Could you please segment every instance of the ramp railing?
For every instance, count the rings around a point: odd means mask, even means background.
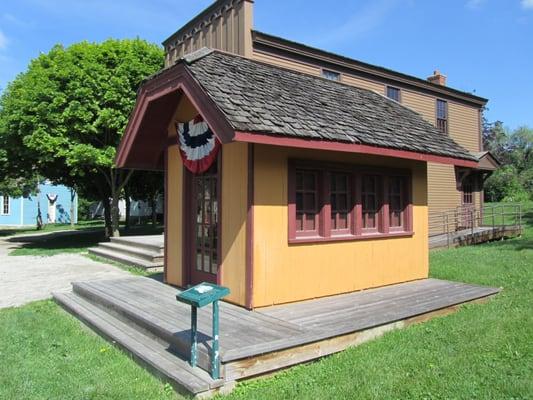
[[[469,206],[461,206],[451,210],[430,212],[429,215],[429,236],[433,237],[442,235],[446,235],[448,242],[448,246],[450,246],[453,236],[462,231],[466,234],[470,233],[472,236],[481,230],[513,230],[521,232],[522,226],[523,210],[521,204],[507,203],[499,203],[497,204],[487,204],[480,208]]]

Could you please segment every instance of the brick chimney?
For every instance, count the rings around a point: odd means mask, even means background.
[[[432,83],[443,86],[446,86],[447,77],[445,75],[441,74],[439,70],[435,70],[432,76],[428,77],[427,80]]]

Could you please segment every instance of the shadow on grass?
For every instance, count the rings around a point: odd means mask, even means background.
[[[8,242],[22,244],[22,246],[12,252],[12,255],[49,255],[62,253],[83,252],[88,248],[96,246],[100,243],[109,241],[105,234],[104,228],[87,229],[58,232],[51,232],[42,236],[42,231],[35,235],[29,235],[17,236],[7,239]],[[163,233],[163,228],[160,226],[140,226],[126,230],[121,228],[121,235],[126,236],[131,236],[158,235]]]

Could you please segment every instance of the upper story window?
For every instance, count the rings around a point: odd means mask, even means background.
[[[412,221],[410,185],[411,180],[409,171],[384,170],[365,167],[302,161],[304,162],[290,162],[289,175],[289,241],[293,243],[341,240],[353,240],[369,237],[380,237],[390,235],[412,235]]]
[[[447,102],[443,100],[437,99],[436,106],[437,110],[436,114],[437,128],[443,133],[448,133],[448,104]]]
[[[337,72],[325,69],[324,70],[323,68],[321,73],[324,78],[334,81],[340,81],[341,77],[341,74]]]
[[[2,213],[2,215],[9,215],[10,213],[10,201],[9,196],[1,196],[2,200],[1,204],[2,208],[1,207]]]
[[[401,102],[401,94],[400,89],[395,87],[389,86],[387,86],[386,91],[386,93],[387,97],[398,102]]]

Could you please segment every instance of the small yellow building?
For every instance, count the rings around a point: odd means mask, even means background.
[[[138,100],[117,155],[117,167],[133,169],[160,169],[165,171],[165,281],[180,287],[205,281],[219,283],[232,289],[228,301],[250,309],[304,300],[421,279],[428,278],[428,197],[427,168],[429,162],[468,168],[476,167],[477,159],[447,135],[443,135],[419,114],[378,93],[242,57],[204,48],[188,55],[145,82],[139,92]]]

